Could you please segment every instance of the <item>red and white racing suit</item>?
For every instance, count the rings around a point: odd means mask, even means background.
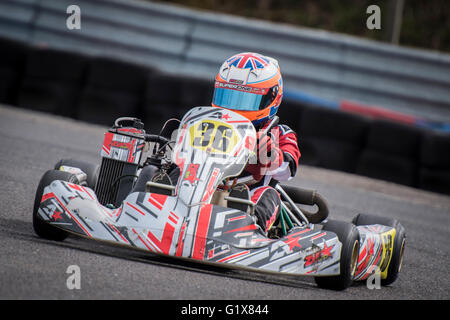
[[[259,137],[258,154],[258,159],[256,164],[248,164],[241,177],[247,175],[251,174],[256,182],[249,185],[251,197],[251,201],[255,203],[255,214],[258,224],[266,232],[271,228],[279,215],[281,207],[281,200],[279,194],[273,187],[269,186],[270,181],[274,179],[278,181],[286,181],[295,176],[301,154],[297,142],[297,136],[295,132],[286,125],[278,125],[270,130],[270,139],[264,139],[264,137]],[[267,155],[264,160],[264,155]]]

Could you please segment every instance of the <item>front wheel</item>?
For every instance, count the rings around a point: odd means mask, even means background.
[[[56,170],[48,170],[42,177],[36,190],[35,199],[32,218],[33,222],[33,227],[36,234],[40,237],[45,239],[59,241],[63,241],[69,234],[65,231],[50,224],[45,221],[38,215],[38,211],[42,198],[45,187],[49,185],[56,180],[61,180],[66,181],[72,183],[78,183],[76,176],[67,172]]]
[[[329,220],[323,227],[323,231],[330,231],[336,234],[339,240],[342,244],[340,260],[340,273],[338,276],[322,277],[315,277],[315,281],[319,287],[328,289],[339,290],[343,290],[349,287],[352,283],[356,272],[359,253],[359,234],[357,228],[352,224],[341,221]]]
[[[392,255],[389,265],[386,278],[381,280],[381,285],[387,285],[391,284],[396,281],[401,270],[402,266],[404,252],[406,244],[406,233],[404,228],[399,221],[391,218],[373,216],[365,214],[359,214],[354,217],[352,221],[356,226],[365,225],[371,225],[375,224],[384,225],[390,227],[395,228],[396,232],[394,240]]]

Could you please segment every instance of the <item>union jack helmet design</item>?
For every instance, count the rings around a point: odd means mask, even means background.
[[[281,102],[283,93],[283,84],[278,61],[273,58],[261,55],[257,53],[246,52],[234,55],[225,61],[220,68],[215,81],[215,88],[212,103],[212,107],[218,107],[232,110],[246,117],[256,125],[263,124],[275,115]]]

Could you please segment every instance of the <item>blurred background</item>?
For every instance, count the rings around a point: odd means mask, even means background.
[[[219,12],[299,26],[319,29],[348,34],[376,40],[398,43],[403,46],[416,47],[440,51],[450,52],[450,9],[449,2],[445,0],[383,0],[331,0],[325,1],[303,0],[248,0],[244,1],[234,0],[167,0],[158,2],[179,4],[188,7],[211,11]],[[380,7],[382,14],[382,32],[375,32],[364,27],[364,18],[367,8],[371,5],[376,5]],[[394,30],[396,22],[399,30]]]
[[[147,131],[158,132],[162,123],[170,117],[181,117],[190,107],[211,104],[214,78],[221,63],[237,52],[252,51],[271,56],[279,60],[284,79],[285,93],[279,115],[282,121],[298,132],[303,164],[362,175],[423,189],[450,194],[450,19],[449,1],[444,0],[327,1],[297,0],[251,0],[247,1],[195,0],[148,1],[144,0],[0,0],[0,103],[94,123],[109,125],[119,116],[137,116],[145,122]],[[367,10],[371,4],[380,7],[379,29],[368,29],[368,19],[375,19]]]

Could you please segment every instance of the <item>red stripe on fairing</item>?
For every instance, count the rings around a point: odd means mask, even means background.
[[[293,236],[305,233],[311,231],[311,229],[307,228],[308,229],[301,230],[301,231],[290,234],[291,237],[293,237]],[[298,238],[297,236],[296,238]]]
[[[125,203],[132,208],[137,211],[144,216],[145,216],[145,213],[140,210],[128,202]]]
[[[87,193],[92,200],[95,200],[93,196],[92,198],[92,196],[82,185],[81,188],[85,191],[83,192]]]
[[[166,195],[161,195],[152,193],[149,197],[148,201],[153,205],[160,210],[162,210],[163,207],[168,196]]]
[[[183,238],[186,226],[186,222],[184,222],[181,228],[181,229],[178,240],[177,248],[176,253],[175,255],[178,256],[182,256],[182,255],[184,244]]]
[[[149,196],[156,201],[162,206],[164,206],[165,203],[168,197],[167,195],[155,194],[157,193],[153,193]]]
[[[374,241],[369,238],[368,237],[366,244],[363,249],[359,256],[358,262],[358,266],[356,274],[356,276],[359,276],[366,268],[373,254],[373,251]],[[366,279],[369,275],[370,274],[366,271],[365,275],[364,275],[360,280]]]
[[[239,228],[238,228],[224,232],[227,233],[236,232],[240,231],[255,230],[257,229],[257,226],[255,224],[251,224],[251,225],[246,226]]]
[[[174,218],[175,218],[178,222],[179,218],[174,212],[170,211],[170,213],[173,217]]]
[[[236,157],[240,152],[243,147],[243,144],[240,144],[238,149],[237,150],[234,154],[234,157]]]
[[[162,210],[162,206],[150,197],[149,197],[148,201],[157,208],[157,209]]]
[[[114,211],[113,212],[113,216],[114,214],[117,218],[119,216],[122,210],[122,207],[119,207],[119,208]]]
[[[383,250],[384,249],[382,245],[381,244],[380,249],[378,253],[377,257],[373,264],[373,266],[377,264],[380,257],[381,257],[381,253]]]
[[[169,254],[170,249],[172,244],[173,237],[175,229],[172,225],[167,222],[165,226],[161,240],[157,239],[151,231],[148,231],[147,237],[165,254]]]
[[[168,219],[174,223],[175,224],[177,224],[177,222],[173,217],[169,215]]]
[[[71,217],[85,233],[87,236],[92,237],[90,234],[81,224],[71,213],[62,203],[55,195],[55,198],[61,206]]]
[[[133,163],[134,162],[134,158],[133,154],[135,145],[136,139],[132,139],[132,140],[129,144],[129,152],[127,161],[130,163]]]
[[[367,255],[360,261],[362,262],[358,261],[358,265],[356,273],[355,277],[360,275],[362,271],[364,271],[368,264],[369,257]],[[367,275],[366,273],[366,275],[361,279],[364,279]]]
[[[367,249],[366,245],[362,251],[361,251],[359,255],[358,264],[360,264],[362,260],[366,257]]]
[[[50,192],[42,196],[41,201],[41,203],[51,198],[56,198],[55,194],[52,192]]]
[[[109,155],[110,153],[111,144],[113,139],[113,134],[109,132],[105,133],[105,136],[102,149]]]
[[[233,120],[229,121],[225,121],[228,123],[247,123],[250,121],[246,120]]]
[[[202,197],[202,202],[207,202],[214,192],[215,191],[213,187],[214,185],[215,180],[216,180],[218,175],[220,171],[218,168],[215,168],[211,176],[211,178],[208,184],[203,198]]]
[[[147,244],[139,235],[133,228],[132,231],[136,234],[138,238],[145,246],[149,251],[153,252],[155,251],[151,249],[153,248],[150,248]]]
[[[69,183],[67,183],[68,186],[73,189],[81,192],[85,192],[81,189],[81,186],[75,184]]]
[[[212,209],[212,204],[206,204],[201,207],[199,214],[196,231],[194,237],[194,241],[192,257],[194,259],[203,260],[205,252],[205,248],[207,235],[209,226]]]
[[[322,233],[311,238],[311,240],[314,240],[319,238],[327,234],[325,233],[326,232]]]
[[[122,235],[112,224],[108,224],[121,238],[124,242],[129,243]]]
[[[110,151],[104,146],[102,147],[103,151],[106,151],[104,152],[108,155],[110,155]]]
[[[232,217],[234,218],[229,218],[228,221],[232,222],[230,221],[240,220],[246,218],[246,215],[240,215],[242,216]]]
[[[219,260],[216,261],[218,262],[225,262],[232,259],[249,253],[250,251],[248,250],[246,251],[241,252],[231,255],[232,256],[228,256]]]

